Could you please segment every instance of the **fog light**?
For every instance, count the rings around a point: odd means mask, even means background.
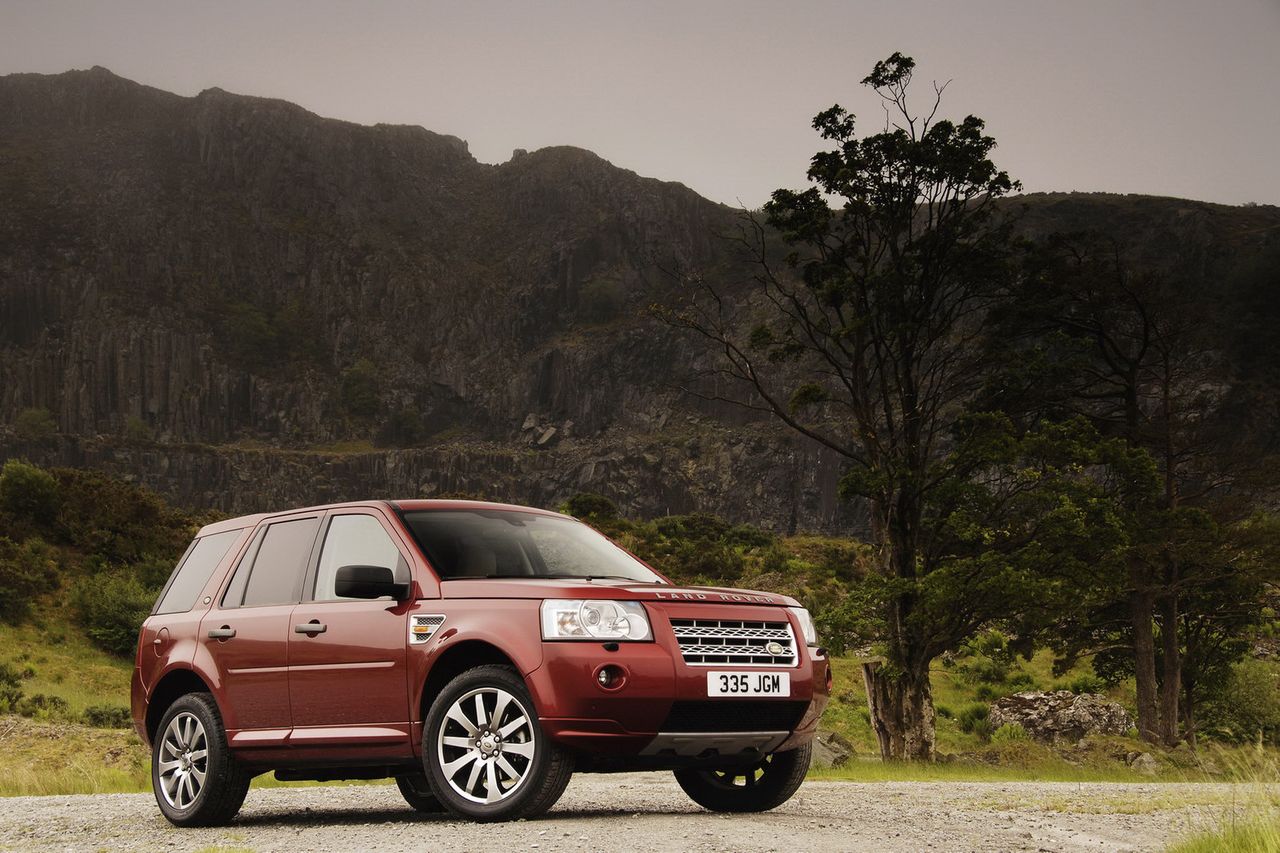
[[[626,673],[622,668],[611,664],[607,664],[598,668],[595,673],[595,680],[600,688],[611,691],[620,688],[625,681]]]

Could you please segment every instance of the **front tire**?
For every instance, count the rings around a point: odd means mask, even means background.
[[[160,722],[152,752],[152,779],[154,796],[162,813],[171,823],[183,827],[224,825],[232,820],[244,802],[252,777],[231,754],[219,711],[213,697],[207,693],[192,693],[181,696],[167,709]]]
[[[674,775],[680,786],[693,801],[709,810],[719,812],[761,812],[775,808],[790,799],[802,784],[811,760],[811,744],[806,744],[795,749],[769,755],[755,765],[712,770],[692,769],[677,770]]]
[[[468,670],[450,681],[434,700],[427,715],[423,739],[424,770],[436,798],[449,812],[478,821],[500,821],[536,817],[552,807],[566,788],[573,770],[571,757],[549,739],[542,730],[531,698],[522,678],[508,666],[485,665]]]

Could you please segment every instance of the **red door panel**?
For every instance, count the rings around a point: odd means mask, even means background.
[[[238,738],[232,734],[234,745],[247,745],[249,741],[264,744],[283,741],[292,725],[289,697],[287,668],[288,636],[292,628],[291,615],[296,605],[288,604],[209,611],[200,625],[200,641],[217,674],[220,706],[228,732],[253,729],[268,730],[257,735]],[[218,639],[209,636],[210,632],[234,631],[234,636]]]
[[[294,609],[289,638],[289,672],[293,726],[298,729],[293,742],[308,737],[302,727],[372,727],[365,733],[372,741],[389,736],[384,727],[380,734],[378,724],[400,724],[407,742],[409,715],[406,664],[407,606],[386,600],[356,601],[343,600],[300,604]],[[325,625],[324,633],[296,633],[295,626],[315,622]]]

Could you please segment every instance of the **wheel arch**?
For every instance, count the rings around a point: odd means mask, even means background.
[[[168,708],[183,695],[200,692],[213,693],[211,686],[192,669],[179,668],[170,671],[162,677],[148,697],[145,724],[148,742],[153,744],[160,722]]]
[[[433,661],[427,673],[417,704],[419,721],[424,721],[431,703],[445,686],[454,678],[469,669],[484,665],[496,665],[507,666],[515,670],[519,677],[525,677],[514,659],[499,647],[485,640],[468,639],[449,646]]]

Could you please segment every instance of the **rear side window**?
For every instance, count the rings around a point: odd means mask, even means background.
[[[229,549],[240,536],[243,530],[232,530],[197,538],[177,568],[173,577],[157,605],[155,614],[168,614],[186,612],[192,609],[200,592],[204,589],[212,574]]]
[[[318,517],[273,523],[267,527],[251,560],[243,560],[230,586],[224,603],[226,607],[272,605],[298,602],[303,573],[306,567],[319,523]]]

